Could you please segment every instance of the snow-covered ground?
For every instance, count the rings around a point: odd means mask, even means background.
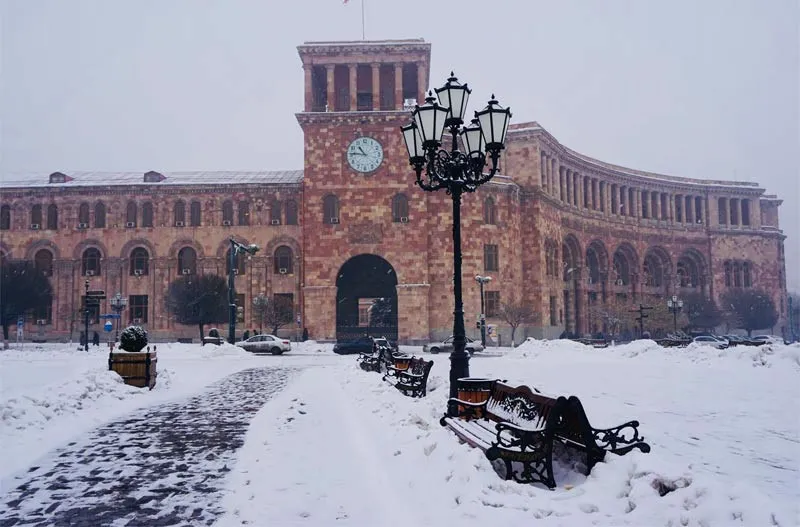
[[[0,405],[3,488],[46,452],[132,409],[184,397],[235,371],[256,366],[284,366],[300,369],[286,389],[257,412],[228,480],[221,525],[473,525],[526,524],[537,518],[544,525],[697,525],[800,526],[800,345],[719,350],[703,347],[664,350],[648,340],[600,350],[567,341],[531,342],[515,349],[501,348],[470,360],[472,376],[507,379],[510,384],[530,384],[547,393],[579,396],[594,426],[611,426],[636,418],[652,452],[607,457],[588,477],[569,473],[555,491],[501,480],[480,452],[461,443],[438,423],[447,397],[448,356],[436,355],[427,399],[407,399],[375,374],[358,370],[353,356],[335,356],[330,345],[304,343],[285,356],[254,356],[230,346],[159,345],[159,383],[153,391],[129,388],[105,370],[105,351],[81,352],[52,345],[0,352]],[[656,487],[676,489],[661,497]]]

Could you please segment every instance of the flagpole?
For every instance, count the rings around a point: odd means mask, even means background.
[[[362,24],[362,40],[365,40],[365,18],[364,1],[366,0],[361,0],[361,4]]]

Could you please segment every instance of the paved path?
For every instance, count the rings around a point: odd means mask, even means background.
[[[236,450],[242,446],[248,425],[256,412],[287,384],[288,370],[260,368],[241,371],[216,383],[203,393],[187,400],[141,409],[129,416],[98,428],[84,438],[50,454],[41,464],[30,468],[26,482],[4,495],[0,507],[0,527],[23,526],[61,527],[211,525],[222,511],[220,501],[224,479],[235,461]]]

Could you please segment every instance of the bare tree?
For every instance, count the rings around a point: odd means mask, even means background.
[[[291,301],[287,298],[278,296],[271,298],[265,295],[258,295],[253,300],[253,307],[254,315],[259,324],[259,332],[263,332],[263,327],[266,326],[271,329],[271,334],[276,335],[279,329],[287,325],[291,324],[293,315],[293,307]]]
[[[522,324],[527,324],[535,321],[537,316],[529,306],[517,303],[501,303],[500,309],[497,316],[511,327],[511,335],[512,347],[515,347],[515,334],[518,327]]]

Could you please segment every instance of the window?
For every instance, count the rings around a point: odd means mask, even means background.
[[[274,256],[274,272],[278,274],[293,274],[293,256],[291,248],[287,246],[281,246],[276,249]]]
[[[271,204],[270,209],[270,218],[271,224],[280,224],[281,214],[281,204],[278,200],[274,200]]]
[[[222,217],[223,225],[233,225],[233,201],[228,200],[223,202],[222,209]]]
[[[100,251],[96,248],[92,247],[84,250],[82,257],[82,275],[86,276],[101,275],[101,256]]]
[[[103,202],[99,202],[95,204],[94,224],[95,228],[106,228],[106,207]]]
[[[52,276],[53,272],[53,256],[52,252],[46,249],[42,249],[37,251],[34,257],[34,264],[36,269],[41,272],[46,276]]]
[[[11,210],[9,205],[3,205],[0,209],[0,230],[9,230],[11,225]]]
[[[500,291],[485,291],[485,297],[486,317],[492,318],[498,316],[500,305]]]
[[[294,310],[294,299],[292,293],[279,293],[274,295],[274,299],[275,305],[279,307],[282,310],[286,310],[289,319],[295,319]]]
[[[339,223],[339,199],[334,195],[327,195],[323,200],[323,224],[332,224]]]
[[[88,203],[82,203],[79,207],[78,218],[78,222],[83,225],[88,227],[90,220],[90,207]]]
[[[750,199],[742,199],[741,202],[741,215],[742,225],[750,226],[750,220]]]
[[[496,225],[496,210],[494,198],[488,197],[484,201],[484,224]]]
[[[392,200],[392,222],[407,222],[408,218],[408,198],[403,194],[396,194]]]
[[[742,287],[742,280],[741,263],[734,261],[733,264],[733,271],[734,287]]]
[[[42,211],[42,206],[38,204],[33,206],[31,209],[31,214],[30,223],[33,225],[37,225],[42,229],[42,218],[43,220]]]
[[[175,203],[174,210],[174,226],[181,226],[185,225],[186,220],[186,216],[185,201],[180,200]]]
[[[128,202],[126,209],[126,227],[135,227],[137,224],[138,208],[136,203],[131,201],[132,202]]]
[[[369,326],[371,312],[374,298],[358,298],[358,327],[365,327]]]
[[[129,309],[130,323],[134,324],[139,323],[148,323],[148,295],[131,295],[129,298]]]
[[[47,230],[58,230],[58,209],[56,204],[50,204],[47,209]]]
[[[245,275],[245,265],[247,257],[245,254],[239,253],[235,255],[235,267],[234,267],[236,274],[241,275]],[[230,270],[230,263],[231,249],[229,248],[226,252],[225,260],[226,266],[226,277]]]
[[[194,227],[201,226],[201,220],[202,216],[201,209],[201,203],[198,201],[192,201],[190,204],[190,225]]]
[[[724,279],[726,287],[731,287],[733,282],[732,281],[732,265],[730,261],[726,261],[724,264],[724,269],[725,277]]]
[[[89,316],[88,316],[90,324],[95,324],[99,323],[100,308],[99,304],[97,305],[90,305],[85,308],[89,311]],[[81,306],[86,306],[86,295],[81,297]],[[83,321],[83,317],[81,317],[81,321]]]
[[[250,225],[249,202],[245,201],[240,201],[238,205],[238,226],[246,226]]]
[[[178,253],[178,272],[181,274],[196,274],[196,268],[197,258],[195,250],[190,247],[183,247]]]
[[[153,204],[149,202],[145,202],[142,206],[142,227],[147,228],[152,228],[153,226],[154,217]]]
[[[549,296],[549,302],[550,326],[557,326],[557,313],[556,296]]]
[[[237,293],[235,299],[237,318],[237,323],[244,324],[245,320],[245,295]]]
[[[752,286],[751,273],[751,266],[749,262],[742,262],[742,275],[743,275],[742,279],[743,287],[748,288]]]
[[[52,295],[47,295],[43,301],[41,305],[36,308],[33,313],[36,324],[39,324],[39,321],[44,321],[44,324],[52,324],[52,309],[53,299]]]
[[[130,276],[140,276],[149,274],[149,253],[143,246],[133,249],[130,255]]]
[[[484,271],[488,272],[493,271],[499,271],[498,245],[488,244],[484,246]]]
[[[298,210],[297,203],[293,200],[287,200],[285,206],[285,223],[288,225],[298,225]]]

